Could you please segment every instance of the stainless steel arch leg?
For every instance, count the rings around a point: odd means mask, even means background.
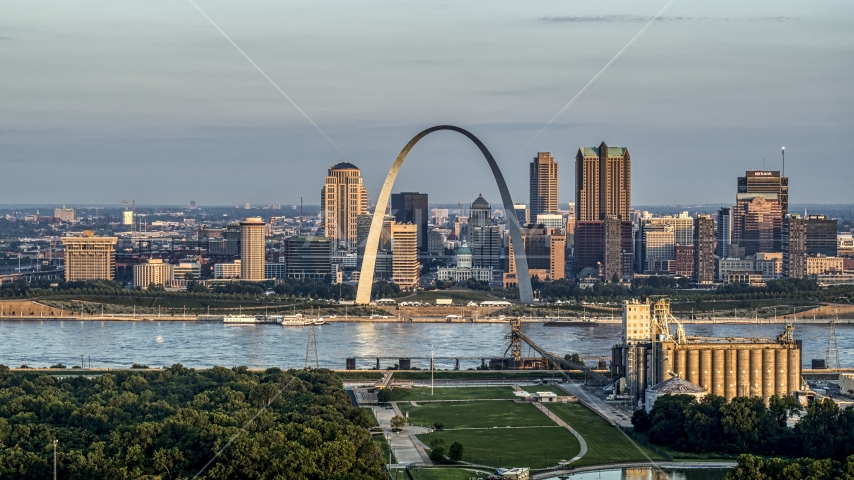
[[[470,139],[480,150],[486,159],[494,175],[509,224],[517,278],[521,302],[527,304],[533,303],[533,295],[527,260],[525,253],[519,222],[515,214],[514,205],[503,176],[492,155],[481,141],[471,133],[461,128],[448,125],[441,125],[426,129],[411,139],[396,158],[386,178],[377,201],[365,250],[355,303],[369,304],[383,220],[393,185],[400,168],[407,155],[417,142],[430,133],[441,130],[448,130],[458,132]]]

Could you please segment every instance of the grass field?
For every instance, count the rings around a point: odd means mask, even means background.
[[[381,434],[379,435],[373,435],[372,437],[373,441],[379,445],[384,462],[389,462],[389,459],[391,459],[391,464],[396,464],[397,462],[393,452],[390,457],[389,446],[384,436]]]
[[[441,400],[466,400],[489,399],[510,399],[514,398],[513,389],[509,386],[492,386],[488,387],[472,387],[450,388],[435,388],[432,397],[430,388],[414,388],[410,389],[402,388],[395,388],[392,392],[394,401],[418,401]]]
[[[448,446],[455,442],[460,442],[464,449],[464,461],[503,468],[521,467],[540,468],[553,467],[561,460],[567,460],[578,454],[580,447],[576,438],[566,428],[534,428],[444,431],[418,435],[419,440],[427,444],[434,438],[442,438]],[[537,412],[545,419],[546,418],[541,412]]]
[[[441,403],[419,404],[418,408],[404,402],[397,404],[401,411],[409,414],[409,422],[415,425],[432,426],[434,422],[442,422],[446,429],[457,428],[509,427],[532,426],[549,426],[555,424],[534,406],[526,403],[517,403],[509,401],[479,401],[452,403]]]
[[[424,468],[420,469],[411,469],[410,472],[414,480],[469,480],[473,478],[485,478],[494,473],[481,470],[457,468]],[[403,476],[399,478],[409,478]],[[403,471],[400,473],[406,475]]]
[[[572,464],[577,466],[594,464],[639,461],[645,461],[649,458],[658,460],[662,458],[641,445],[636,446],[615,427],[609,424],[603,419],[579,403],[569,403],[567,404],[546,404],[548,408],[575,429],[586,440],[588,447],[588,452],[582,459]]]

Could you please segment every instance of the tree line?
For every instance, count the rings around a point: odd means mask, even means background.
[[[53,476],[53,441],[57,440],[58,476],[70,479],[120,479],[124,478],[187,479],[202,471],[198,478],[215,479],[381,479],[384,463],[368,429],[375,423],[366,409],[353,408],[340,380],[328,370],[284,371],[274,367],[263,372],[250,372],[246,367],[224,368],[196,371],[177,364],[161,371],[112,373],[93,378],[81,376],[57,377],[31,372],[11,372],[5,367],[0,368],[0,478],[44,479]]]
[[[635,431],[645,435],[652,444],[683,452],[770,455],[779,455],[793,458],[804,457],[842,461],[854,453],[854,407],[841,408],[831,399],[817,400],[804,407],[792,396],[772,396],[767,407],[761,397],[735,397],[729,403],[722,396],[708,395],[699,400],[689,395],[667,395],[658,398],[648,415],[643,409],[635,412],[632,421]],[[799,413],[803,414],[793,428],[787,426],[787,420]]]

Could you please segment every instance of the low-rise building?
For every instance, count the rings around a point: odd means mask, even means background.
[[[829,257],[822,255],[815,255],[806,258],[807,274],[809,276],[824,275],[835,273],[842,273],[844,270],[844,259],[839,257]]]
[[[159,285],[168,286],[174,279],[174,265],[168,263],[164,263],[162,259],[149,259],[147,263],[134,265],[133,268],[133,278],[134,286],[143,289],[148,289],[150,285]]]
[[[240,277],[241,267],[241,260],[234,260],[233,262],[225,263],[219,263],[214,265],[213,277],[216,279],[235,279]]]

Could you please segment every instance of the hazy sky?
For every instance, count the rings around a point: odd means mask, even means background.
[[[736,178],[749,168],[780,169],[780,147],[785,144],[792,203],[852,203],[854,113],[854,2],[754,2],[677,0],[535,141],[535,135],[668,1],[414,2],[195,1],[345,152],[339,152],[186,0],[106,1],[4,0],[0,10],[0,203],[115,203],[133,199],[142,204],[255,204],[317,202],[327,167],[345,159],[360,167],[372,199],[399,150],[416,132],[436,124],[456,124],[480,137],[498,160],[516,202],[528,202],[528,164],[538,151],[551,151],[560,164],[560,202],[574,201],[574,155],[579,147],[606,144],[629,147],[633,162],[633,204],[734,202]],[[394,191],[428,191],[431,202],[470,202],[480,193],[496,203],[499,196],[486,164],[472,145],[458,134],[439,131],[417,144],[401,171]]]

